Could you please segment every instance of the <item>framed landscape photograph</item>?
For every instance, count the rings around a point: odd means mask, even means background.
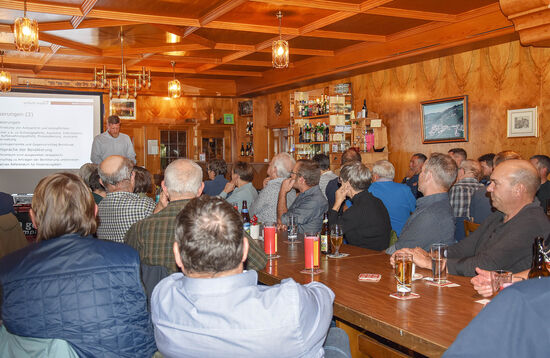
[[[110,115],[117,115],[120,119],[131,120],[136,120],[136,99],[124,99],[114,98],[110,100]]]
[[[422,139],[424,144],[431,143],[453,142],[468,141],[468,95],[453,97],[421,102]]]
[[[507,129],[507,137],[538,137],[538,116],[537,107],[533,108],[520,109],[512,110],[508,110],[507,113],[508,122]]]

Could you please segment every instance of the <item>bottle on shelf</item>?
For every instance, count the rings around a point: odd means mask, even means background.
[[[320,235],[320,249],[322,254],[329,254],[329,247],[330,235],[328,221],[328,214],[325,212],[324,214],[322,228]]]
[[[550,273],[547,268],[545,262],[544,258],[543,237],[535,237],[533,245],[533,255],[532,266],[528,274],[528,279],[535,278],[541,278],[550,276]]]
[[[299,133],[299,137],[298,141],[299,143],[303,143],[304,142],[303,133],[302,127],[300,127]]]
[[[248,142],[245,149],[245,156],[249,156],[249,150],[250,152],[249,144]]]
[[[245,200],[242,201],[241,215],[243,219],[243,228],[249,235],[250,233],[250,218],[247,206],[247,201]]]
[[[364,99],[362,110],[362,118],[367,118],[367,114],[368,114],[366,103],[366,99]]]
[[[246,156],[245,155],[244,143],[241,143],[240,155],[242,156]]]

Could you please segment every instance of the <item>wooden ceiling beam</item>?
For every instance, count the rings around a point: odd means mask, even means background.
[[[221,21],[213,21],[203,27],[207,28],[220,29],[226,30],[243,31],[262,33],[279,34],[279,27],[277,26],[262,25],[242,23]],[[281,33],[289,35],[299,35],[299,29],[297,28],[281,27]]]
[[[335,51],[329,50],[308,49],[296,48],[290,48],[290,54],[293,55],[319,56],[322,57],[331,57],[335,56]],[[268,48],[257,52],[269,53],[273,52],[272,51],[271,48]]]
[[[385,5],[385,4],[390,2],[394,0],[366,0],[360,4],[360,11],[363,12],[370,10],[377,7]]]
[[[243,71],[223,70],[210,70],[208,71],[204,71],[200,74],[213,75],[233,76],[246,77],[262,77],[262,73],[261,72],[253,71]]]
[[[299,28],[300,35],[308,34],[313,31],[348,18],[355,15],[357,13],[340,11],[312,22]]]
[[[42,69],[48,62],[52,57],[52,56],[62,47],[56,44],[52,44],[50,47],[50,51],[47,52],[49,53],[45,53],[40,60],[40,63],[36,65],[33,69],[33,71],[35,74],[40,72]]]
[[[154,26],[162,30],[187,39],[195,43],[207,47],[205,48],[213,49],[216,44],[215,42],[198,35],[191,33],[187,33],[185,28],[178,26],[159,24],[154,24]]]
[[[134,13],[123,11],[117,11],[93,9],[88,13],[89,17],[118,20],[122,20],[146,23],[152,23],[185,26],[192,26],[199,27],[200,24],[198,19],[171,16],[167,16],[150,14]]]
[[[43,32],[40,32],[39,37],[41,41],[44,41],[59,45],[61,46],[79,50],[90,54],[97,55],[102,55],[101,49],[74,41],[63,38]]]
[[[204,26],[215,20],[230,11],[248,1],[249,0],[227,0],[203,16],[199,18],[199,22],[201,26]]]
[[[303,35],[305,36],[314,37],[329,38],[347,40],[352,40],[370,42],[386,42],[387,40],[386,36],[382,35],[377,35],[357,33],[338,32],[334,31],[319,30],[315,30]]]
[[[360,4],[345,3],[346,2],[323,0],[310,0],[306,1],[302,0],[251,0],[251,1],[283,6],[292,6],[310,8],[339,11],[356,12],[361,12]]]
[[[209,49],[204,46],[196,44],[170,44],[166,45],[147,47],[124,47],[124,55],[137,55],[145,53],[157,53],[161,52],[184,51],[200,50]],[[116,56],[120,55],[120,49],[113,48],[108,50],[103,50],[102,54],[105,56]]]
[[[80,6],[76,5],[55,4],[49,3],[42,1],[27,1],[27,12],[33,12],[46,13],[63,15],[72,16],[83,16]],[[0,8],[4,8],[13,10],[17,10],[24,11],[24,2],[20,0],[0,0]]]
[[[84,0],[84,1],[80,7],[80,9],[83,15],[81,16],[73,16],[70,21],[71,25],[76,29],[85,18],[89,11],[94,7],[98,0]]]
[[[459,21],[457,15],[442,13],[430,12],[396,8],[384,7],[378,7],[365,11],[365,13],[369,14],[405,18],[434,21],[449,22],[451,23]]]
[[[131,21],[117,21],[106,19],[84,19],[79,25],[78,29],[91,28],[116,27],[130,25],[140,24],[142,23]],[[42,22],[38,24],[40,31],[49,31],[66,30],[70,30],[74,28],[69,21],[57,21],[55,22]]]

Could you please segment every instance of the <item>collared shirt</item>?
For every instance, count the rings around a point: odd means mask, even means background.
[[[96,164],[100,164],[106,157],[113,155],[121,155],[131,160],[135,165],[136,161],[136,154],[129,136],[123,133],[119,133],[118,137],[114,138],[106,131],[96,136],[93,141],[91,155],[91,161]]]
[[[411,248],[420,247],[428,252],[432,243],[443,243],[451,245],[455,242],[454,236],[455,226],[455,221],[449,201],[448,192],[421,197],[417,201],[417,208],[409,218],[406,223],[396,244],[387,249],[386,253],[390,254],[401,248]]]
[[[134,223],[147,217],[152,214],[156,205],[152,199],[148,198],[142,198],[138,195],[134,193],[124,192],[113,192],[107,194],[98,206],[98,211],[99,225],[97,229],[97,235],[99,239],[109,240],[122,243],[124,240],[124,236],[128,230]]]
[[[298,233],[316,233],[321,231],[323,216],[328,209],[328,202],[322,194],[317,184],[299,195],[290,207],[288,207],[288,211],[281,216],[281,220],[283,224],[288,225],[288,218],[290,214],[296,216],[297,226]]]
[[[477,230],[456,244],[449,247],[447,265],[449,273],[466,276],[474,276],[476,266],[485,270],[494,270],[501,269],[515,273],[520,272],[530,267],[532,260],[532,249],[533,239],[538,236],[547,237],[550,232],[550,222],[536,199],[535,201],[525,206],[514,216],[509,221],[504,222],[504,213],[497,211],[491,214],[481,225]]]
[[[247,200],[247,207],[249,208],[253,201],[258,197],[258,193],[251,182],[250,182],[240,187],[236,187],[229,196],[226,192],[223,191],[218,195],[232,205],[238,205],[238,211],[241,212],[242,208],[242,204],[243,200]]]
[[[326,193],[325,193],[327,185],[330,181],[336,178],[338,178],[338,176],[331,171],[328,171],[320,175],[319,186],[322,194],[327,199]]]
[[[371,184],[368,191],[381,200],[386,208],[390,217],[392,229],[396,232],[397,236],[399,236],[407,220],[416,207],[416,200],[408,186],[403,184],[396,183],[390,180],[380,180]]]
[[[305,357],[312,358],[324,356],[323,344],[332,318],[332,308],[334,293],[326,286],[316,281],[303,286],[290,279],[283,280],[281,284],[270,286],[257,285],[257,273],[252,270],[238,274],[224,277],[203,279],[186,277],[179,272],[164,279],[155,287],[152,297],[152,317],[158,350],[167,358],[176,357],[255,357],[259,358],[266,357]]]
[[[133,224],[127,232],[124,238],[124,242],[137,250],[140,256],[142,263],[154,266],[165,266],[169,273],[180,271],[175,263],[173,248],[176,221],[176,217],[189,201],[189,199],[184,199],[170,202],[163,210]]]
[[[216,196],[220,194],[223,190],[228,181],[223,175],[218,175],[212,180],[204,181],[204,185],[203,194],[205,194],[211,196]]]
[[[418,186],[419,174],[416,174],[409,178],[405,178],[402,180],[402,184],[407,184],[410,188],[412,193],[415,197],[417,199],[423,196],[423,194],[422,193],[418,191]]]
[[[249,206],[250,216],[256,215],[261,223],[266,223],[277,222],[277,211],[278,197],[281,185],[285,178],[276,178],[269,181],[265,188],[261,190],[255,201]],[[291,206],[296,197],[296,191],[293,189],[287,193],[287,206]]]
[[[470,217],[470,206],[471,200],[473,195],[476,190],[484,187],[484,185],[480,183],[474,178],[463,178],[455,183],[449,190],[450,203],[453,209],[453,213],[455,217]]]

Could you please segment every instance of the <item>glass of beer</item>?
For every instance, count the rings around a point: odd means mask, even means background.
[[[395,266],[395,276],[397,283],[397,293],[401,296],[407,296],[411,293],[412,287],[412,264],[413,262],[411,254],[401,253],[396,253],[394,258]]]
[[[494,270],[496,271],[491,271],[491,282],[493,290],[493,294],[497,293],[501,290],[511,285],[512,283],[512,272],[507,271],[503,270]]]
[[[447,276],[446,264],[447,260],[447,245],[440,243],[436,243],[431,245],[430,252],[432,263],[432,278],[434,283],[441,284],[447,282],[446,276]]]
[[[332,226],[330,239],[334,250],[332,257],[340,257],[339,249],[342,244],[343,240],[343,235],[342,226],[338,224],[336,224]]]

